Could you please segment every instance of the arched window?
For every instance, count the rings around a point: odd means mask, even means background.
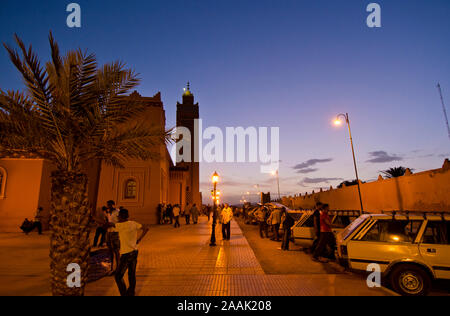
[[[1,167],[0,168],[0,199],[2,199],[6,198],[6,189],[7,173],[5,169]]]
[[[137,197],[137,184],[136,180],[132,179],[130,179],[126,181],[125,186],[125,191],[124,198],[127,199],[136,199]]]

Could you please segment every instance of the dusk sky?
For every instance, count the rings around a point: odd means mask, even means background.
[[[349,112],[361,179],[366,182],[376,179],[382,170],[397,166],[410,167],[415,172],[440,168],[445,158],[450,156],[450,144],[436,83],[440,82],[449,112],[450,92],[450,0],[404,0],[374,1],[350,0],[214,0],[118,1],[78,0],[82,11],[82,28],[68,28],[66,7],[71,1],[37,1],[3,0],[0,12],[0,41],[13,44],[14,33],[33,46],[43,61],[49,60],[48,32],[52,30],[63,51],[80,47],[96,54],[100,64],[120,59],[139,73],[142,81],[137,91],[144,96],[152,96],[161,90],[169,128],[175,126],[176,105],[188,80],[199,106],[204,127],[280,127],[280,182],[282,195],[297,194],[330,187],[355,178],[348,133],[345,127],[337,128],[330,123],[337,114]],[[245,192],[251,192],[251,201],[256,201],[257,183],[262,191],[271,191],[276,196],[276,180],[269,175],[260,173],[260,164],[218,163],[202,163],[201,168],[202,189],[205,197],[209,199],[210,177],[215,170],[221,175],[220,187],[227,201],[236,203]],[[0,49],[0,89],[25,89],[18,73],[9,60],[5,50]],[[372,2],[380,3],[382,10],[382,28],[368,28],[366,6]]]

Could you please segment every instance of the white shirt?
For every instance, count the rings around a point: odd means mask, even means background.
[[[137,243],[138,231],[142,229],[142,225],[136,222],[132,221],[126,221],[128,222],[119,223],[115,224],[116,230],[119,234],[120,242],[120,253],[121,255],[129,253],[137,250]]]
[[[107,217],[108,223],[110,223],[114,224],[118,223],[118,216],[120,211],[118,210],[120,209],[116,209],[111,213],[107,212]],[[110,227],[109,229],[108,227],[108,232],[117,232],[117,231],[114,227]]]
[[[231,208],[229,206],[228,208],[224,208],[221,213],[222,221],[222,223],[227,224],[231,221],[233,217],[233,213]]]

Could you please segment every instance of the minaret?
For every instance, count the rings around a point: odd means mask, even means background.
[[[188,82],[182,97],[182,103],[177,102],[177,127],[184,127],[190,130],[191,136],[191,162],[185,162],[183,161],[176,166],[185,167],[189,168],[189,178],[187,182],[188,186],[186,189],[186,201],[191,204],[195,203],[199,207],[201,203],[199,181],[199,162],[195,162],[195,157],[199,157],[195,152],[196,148],[198,151],[198,146],[196,146],[198,141],[195,137],[195,120],[199,119],[199,105],[194,103],[194,96],[190,90],[190,83]]]

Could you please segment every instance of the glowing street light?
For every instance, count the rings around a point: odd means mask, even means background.
[[[355,171],[357,183],[359,197],[361,210],[361,214],[363,213],[364,209],[363,210],[363,205],[361,191],[359,180],[357,165],[356,161],[355,154],[354,146],[352,136],[350,125],[350,122],[348,113],[344,114],[339,114],[334,121],[334,125],[336,126],[340,126],[344,123],[343,122],[344,119],[348,126],[349,135],[352,151]]]
[[[212,181],[214,188],[212,193],[214,202],[213,207],[213,218],[212,229],[210,246],[216,246],[216,241],[215,230],[217,218],[217,206],[219,202],[219,198],[220,192],[217,191],[217,184],[219,181],[219,176],[217,172],[215,172],[212,176]]]
[[[278,193],[279,200],[281,200],[280,186],[279,175],[279,169],[275,170],[271,172],[272,176],[276,176],[277,179]]]

